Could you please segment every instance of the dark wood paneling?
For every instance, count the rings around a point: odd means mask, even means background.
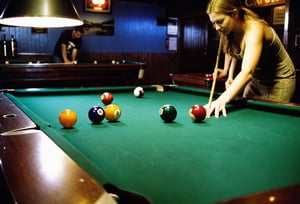
[[[217,50],[218,40],[215,33],[212,28],[207,16],[205,13],[199,13],[194,15],[188,15],[181,18],[180,22],[181,32],[180,30],[181,36],[180,35],[181,48],[180,73],[213,73],[214,63],[216,58],[216,54]]]

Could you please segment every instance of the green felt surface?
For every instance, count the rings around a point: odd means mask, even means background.
[[[211,203],[253,193],[294,184],[300,183],[300,164],[299,160],[300,150],[300,125],[299,108],[276,105],[272,106],[276,111],[265,110],[264,103],[257,103],[253,105],[262,109],[250,108],[231,105],[228,110],[228,117],[206,119],[201,123],[195,123],[189,118],[188,111],[191,106],[197,104],[205,105],[208,100],[208,92],[177,88],[163,92],[158,92],[151,88],[145,90],[144,98],[134,98],[132,87],[118,89],[70,89],[51,91],[16,92],[12,95],[8,94],[39,126],[77,162],[102,184],[109,181],[123,188],[141,193],[150,198],[154,204]],[[118,122],[109,122],[105,120],[100,125],[94,125],[89,121],[87,113],[90,107],[97,105],[104,107],[100,100],[100,94],[108,90],[114,94],[114,103],[120,106],[122,110],[122,114]],[[78,114],[78,121],[73,129],[63,129],[58,121],[58,114],[65,109],[72,109]],[[165,104],[171,104],[175,106],[178,113],[177,117],[173,123],[164,123],[159,116],[159,108]],[[291,115],[282,110],[287,109],[296,114]]]

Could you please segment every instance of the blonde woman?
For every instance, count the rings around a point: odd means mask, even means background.
[[[219,33],[222,39],[222,45],[225,55],[232,63],[229,69],[229,73],[233,73],[237,60],[241,60],[241,69],[231,81],[227,83],[227,89],[214,101],[210,104],[205,105],[208,119],[213,113],[217,119],[221,113],[227,117],[226,105],[243,90],[243,97],[257,99],[274,101],[279,102],[289,102],[293,95],[295,88],[295,68],[291,59],[273,28],[268,25],[265,21],[260,18],[253,12],[243,6],[239,0],[211,0],[208,4],[207,9],[207,13],[214,27]]]

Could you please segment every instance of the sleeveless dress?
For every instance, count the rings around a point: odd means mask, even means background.
[[[294,65],[292,61],[276,32],[272,28],[273,35],[273,39],[271,43],[267,46],[263,48],[261,56],[258,65],[253,74],[253,78],[249,82],[244,88],[243,97],[263,100],[267,100],[286,103],[290,101],[294,94],[296,83],[296,74]]]

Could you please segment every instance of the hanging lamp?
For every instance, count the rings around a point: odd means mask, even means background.
[[[11,26],[31,27],[42,28],[49,28],[66,27],[79,26],[83,24],[83,22],[80,18],[78,13],[73,3],[69,0],[10,0],[6,6],[1,14],[0,19],[0,24]]]

